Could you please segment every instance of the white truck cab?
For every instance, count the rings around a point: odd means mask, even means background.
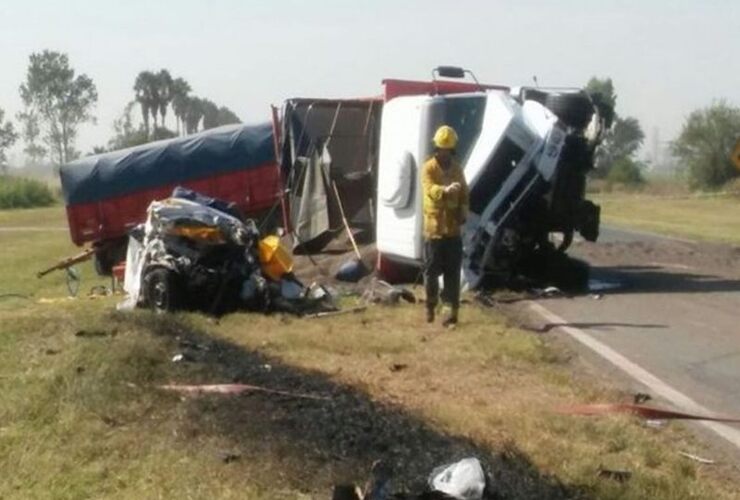
[[[460,143],[456,151],[470,189],[470,211],[463,235],[465,253],[464,276],[470,287],[480,286],[487,275],[511,273],[514,264],[532,252],[546,248],[550,231],[564,232],[569,243],[573,230],[581,229],[587,239],[595,239],[598,233],[598,207],[583,200],[586,166],[573,164],[579,161],[576,154],[563,155],[569,136],[584,138],[579,130],[565,123],[541,102],[529,99],[524,100],[503,89],[458,94],[403,96],[389,101],[384,105],[381,126],[378,166],[377,249],[385,258],[407,263],[419,263],[422,258],[423,236],[422,196],[420,178],[422,165],[433,153],[432,138],[439,125],[450,125],[457,131]],[[581,153],[588,155],[586,141],[570,140],[587,149]],[[558,191],[559,181],[569,183],[569,189]],[[577,180],[573,182],[573,171],[578,171]]]

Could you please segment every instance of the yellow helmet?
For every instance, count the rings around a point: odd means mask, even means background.
[[[458,140],[458,136],[455,130],[451,127],[447,125],[443,125],[438,128],[433,138],[433,142],[436,147],[440,149],[453,149],[457,146]]]

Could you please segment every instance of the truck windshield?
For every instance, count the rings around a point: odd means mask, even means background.
[[[465,165],[476,141],[481,132],[486,100],[484,95],[479,96],[465,97],[453,97],[445,99],[444,114],[444,123],[453,127],[458,134],[459,138],[457,149],[457,156],[462,165]]]

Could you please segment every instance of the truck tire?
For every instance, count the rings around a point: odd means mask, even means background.
[[[568,126],[580,130],[584,129],[589,123],[595,111],[593,103],[586,93],[582,92],[572,92],[568,93],[549,93],[545,99],[544,105],[550,110],[564,123]]]
[[[111,276],[113,267],[122,261],[126,259],[127,248],[128,242],[127,238],[122,238],[115,240],[106,240],[98,244],[93,257],[93,262],[96,273],[100,276]]]
[[[145,302],[149,308],[156,312],[172,312],[181,309],[183,305],[182,298],[183,294],[178,274],[171,270],[163,267],[156,267],[147,271],[143,280],[143,287]]]
[[[110,276],[112,273],[112,269],[114,265],[107,252],[103,250],[104,251],[97,251],[94,253],[93,260],[94,269],[99,276]]]

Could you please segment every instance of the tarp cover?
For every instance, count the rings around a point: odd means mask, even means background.
[[[371,100],[327,100],[293,99],[286,102],[283,110],[282,149],[282,167],[290,191],[291,223],[296,238],[294,251],[317,251],[330,241],[332,235],[344,228],[339,211],[339,201],[334,192],[335,184],[349,224],[355,227],[373,227],[374,180],[377,169],[377,151],[382,103]]]
[[[80,159],[62,166],[60,172],[63,193],[66,205],[89,203],[153,188],[261,166],[275,161],[272,124],[265,123],[256,125],[228,125],[185,137],[159,141],[135,147]]]

